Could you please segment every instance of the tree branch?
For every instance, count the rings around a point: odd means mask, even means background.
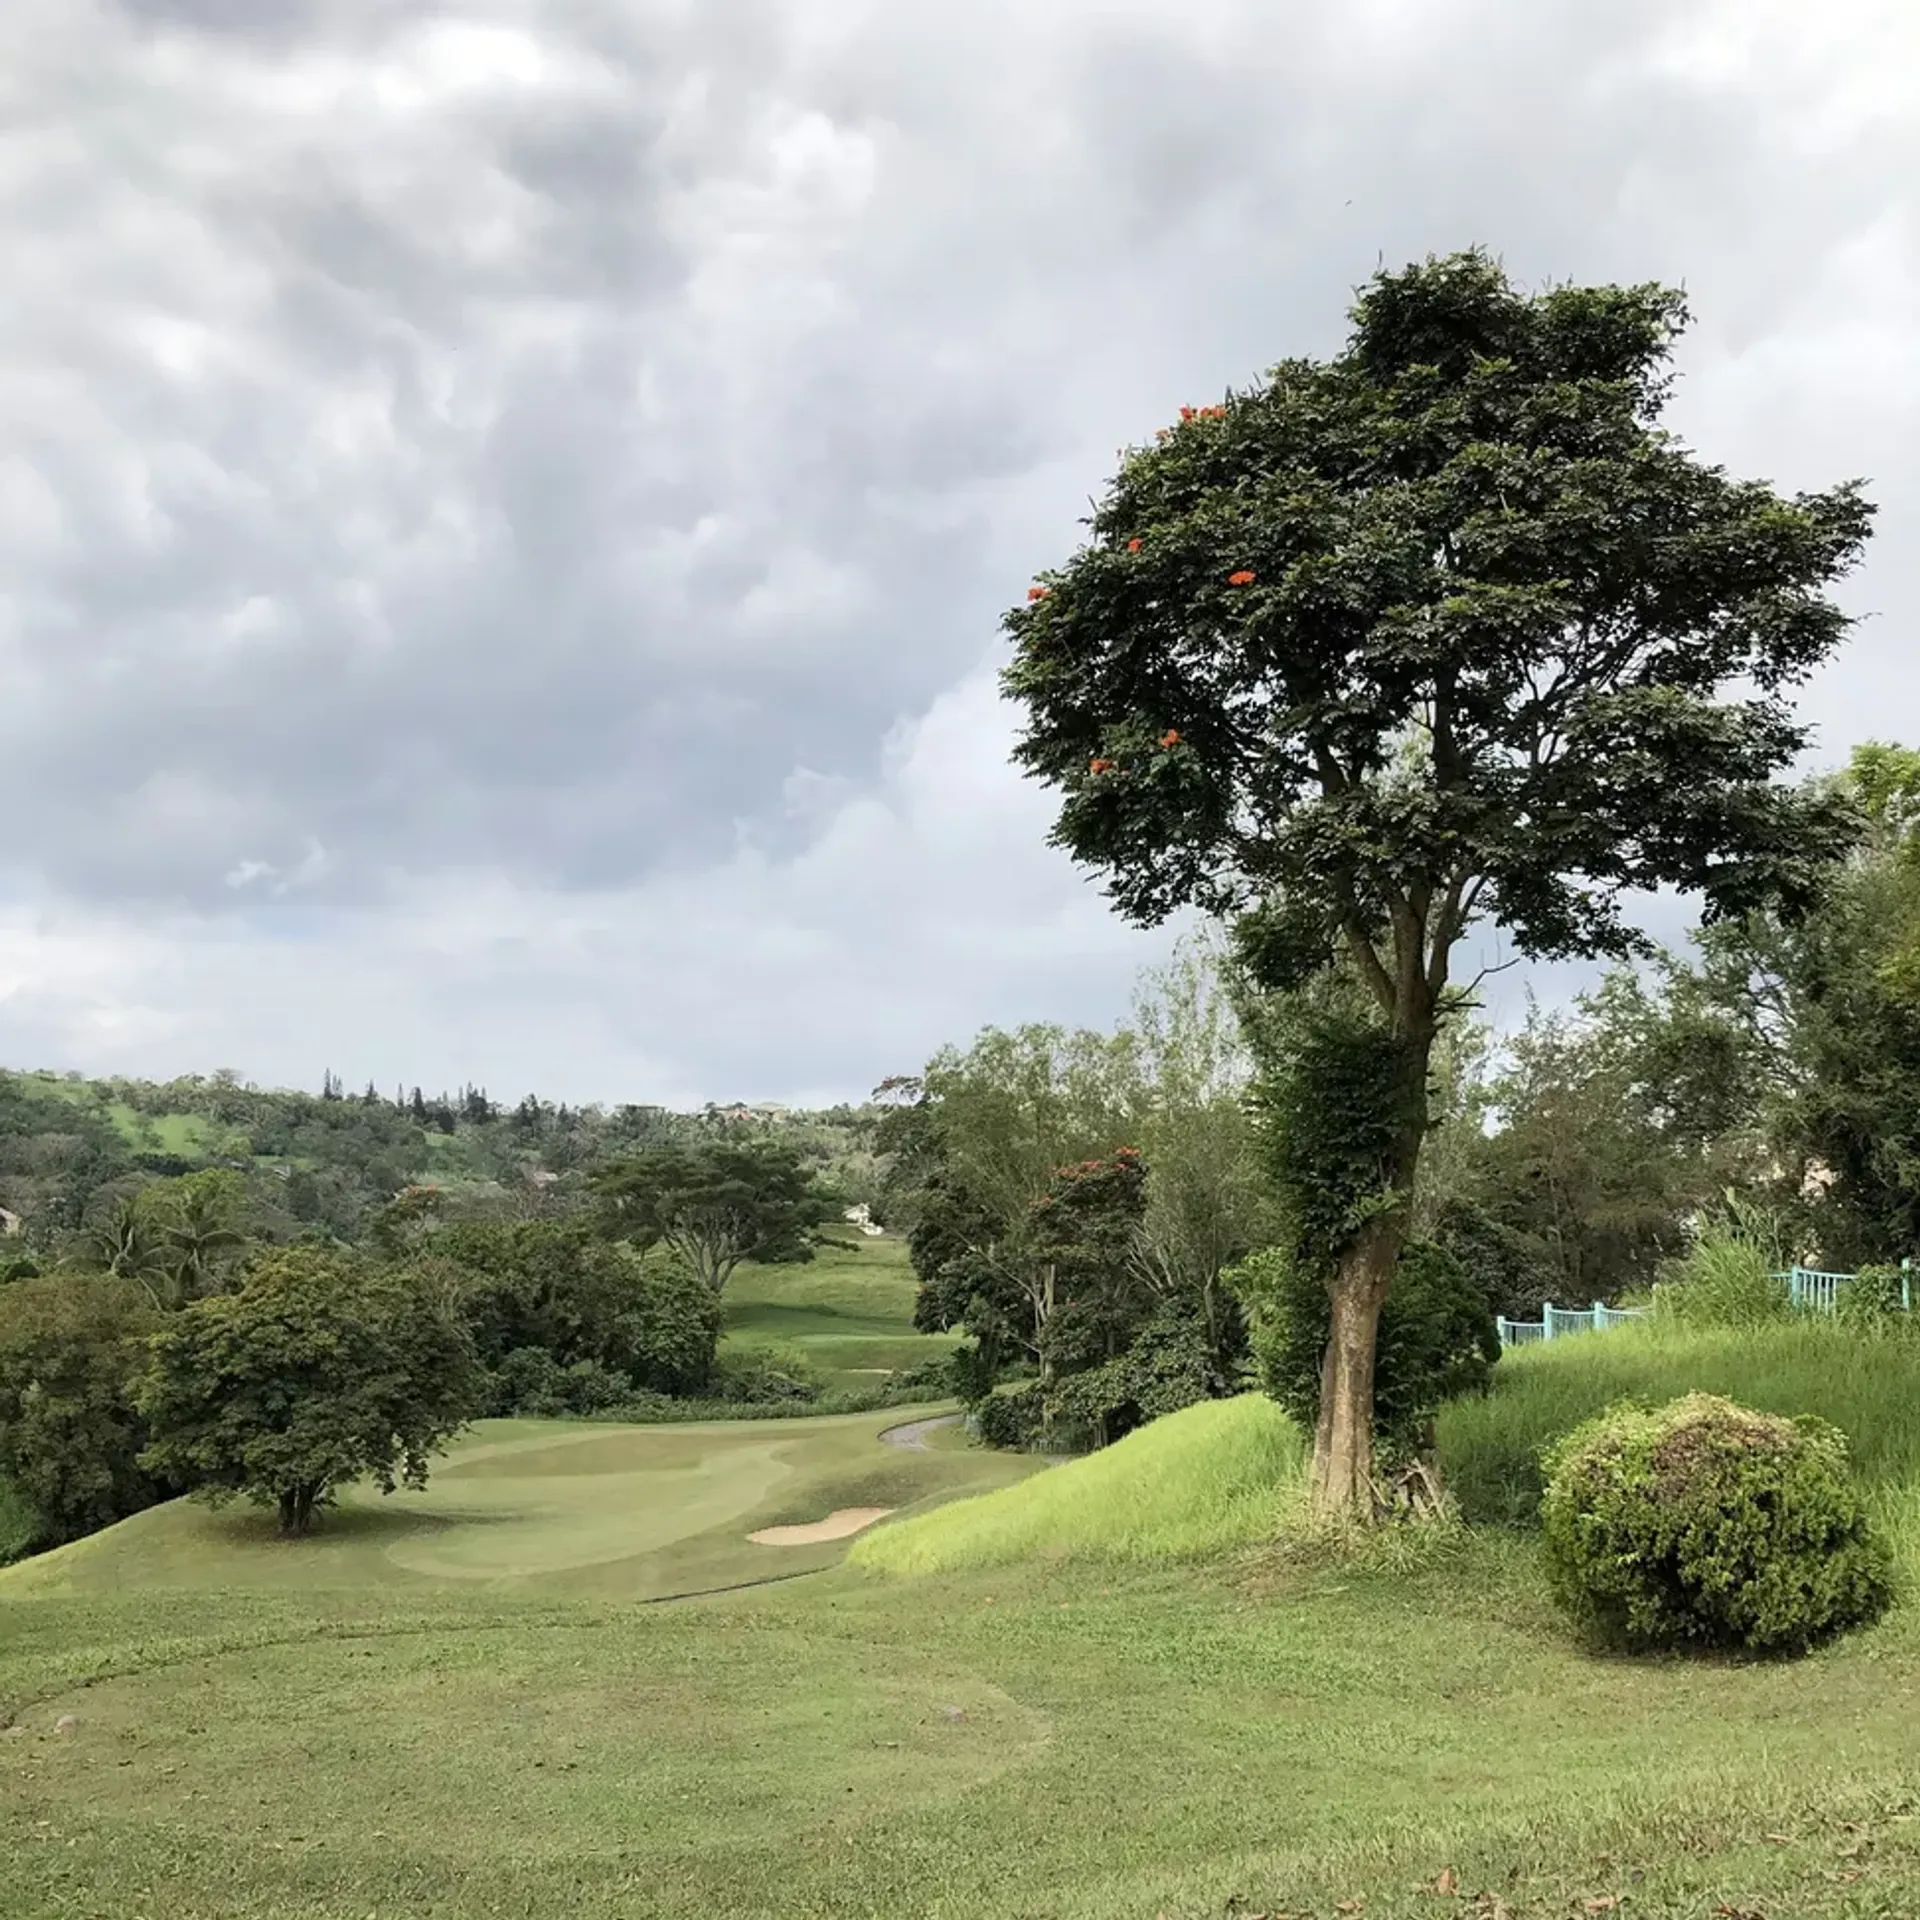
[[[1432,930],[1432,947],[1427,966],[1427,985],[1430,998],[1436,1000],[1446,984],[1450,951],[1464,924],[1465,912],[1463,905],[1468,876],[1463,872],[1456,874],[1448,885]]]
[[[1516,955],[1506,960],[1481,969],[1462,990],[1465,995],[1471,996],[1485,979],[1506,971],[1519,964],[1523,956]]]

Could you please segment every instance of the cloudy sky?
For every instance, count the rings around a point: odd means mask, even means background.
[[[1290,354],[1335,351],[1353,289],[1378,266],[1482,242],[1521,278],[1683,283],[1697,311],[1673,422],[1705,456],[1791,489],[1866,474],[1883,517],[1848,603],[1873,617],[1807,697],[1828,762],[1868,735],[1920,740],[1911,647],[1920,598],[1920,22],[1905,0],[974,0],[944,8],[862,0],[6,0],[0,26],[0,1064],[156,1074],[230,1066],[263,1083],[316,1086],[322,1073],[603,1101],[850,1097],[990,1022],[1111,1022],[1166,939],[1114,923],[1096,888],[1044,845],[1052,806],[1005,765],[1013,725],[995,695],[999,611],[1070,546],[1118,446]]]

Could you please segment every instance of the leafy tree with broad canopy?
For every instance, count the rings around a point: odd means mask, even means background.
[[[1803,902],[1850,832],[1845,807],[1776,781],[1808,740],[1783,696],[1837,648],[1849,624],[1826,590],[1858,560],[1873,516],[1859,481],[1789,498],[1700,461],[1660,424],[1685,298],[1657,285],[1516,290],[1496,261],[1475,250],[1377,275],[1357,297],[1347,346],[1331,361],[1284,361],[1263,385],[1195,410],[1124,458],[1079,550],[1006,616],[1015,651],[1003,687],[1027,712],[1015,760],[1063,796],[1053,840],[1105,876],[1118,911],[1146,926],[1189,904],[1242,920],[1243,947],[1261,985],[1286,990],[1336,963],[1358,976],[1397,1052],[1396,1122],[1379,1162],[1377,1203],[1361,1209],[1329,1274],[1330,1326],[1315,1440],[1314,1487],[1324,1509],[1370,1505],[1376,1330],[1404,1239],[1425,1130],[1427,1065],[1443,1015],[1457,1002],[1453,950],[1476,921],[1498,922],[1521,957],[1629,956],[1645,944],[1622,913],[1623,895],[1661,885],[1701,894],[1708,919]]]
[[[55,1546],[125,1518],[177,1490],[138,1464],[145,1433],[133,1397],[147,1358],[146,1343],[163,1318],[144,1287],[125,1277],[88,1274],[23,1279],[0,1290],[0,1473],[33,1513],[33,1545]]]
[[[608,1232],[644,1248],[664,1241],[717,1296],[743,1260],[775,1264],[803,1263],[814,1258],[813,1231],[833,1215],[833,1201],[796,1152],[780,1144],[718,1140],[693,1146],[652,1148],[597,1169],[589,1180]]]
[[[134,1396],[151,1436],[140,1463],[150,1472],[188,1485],[213,1504],[239,1494],[277,1508],[282,1533],[305,1535],[316,1511],[342,1483],[369,1476],[385,1492],[427,1484],[428,1457],[476,1413],[481,1382],[472,1343],[451,1290],[429,1273],[374,1266],[350,1253],[290,1247],[253,1264],[236,1292],[202,1299],[171,1315],[152,1341],[152,1366]]]

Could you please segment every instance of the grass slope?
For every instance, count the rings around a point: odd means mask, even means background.
[[[907,1370],[953,1350],[954,1336],[918,1334],[912,1325],[916,1286],[903,1240],[834,1232],[825,1239],[813,1261],[798,1266],[742,1266],[729,1282],[724,1299],[724,1338],[729,1347],[786,1350],[802,1356],[829,1387],[871,1387],[883,1383],[886,1372]]]
[[[1081,1571],[1022,1566],[906,1583],[846,1571],[679,1606],[378,1588],[127,1589],[0,1599],[0,1689],[20,1702],[19,1734],[0,1738],[0,1915],[448,1920],[523,1915],[972,1920],[1198,1920],[1240,1910],[1331,1917],[1336,1901],[1363,1901],[1368,1920],[1476,1910],[1426,1892],[1445,1869],[1469,1892],[1497,1889],[1509,1920],[1542,1920],[1617,1899],[1633,1920],[1696,1920],[1719,1909],[1821,1920],[1910,1915],[1920,1864],[1915,1775],[1920,1648],[1901,1624],[1797,1666],[1628,1665],[1586,1659],[1554,1627],[1520,1547],[1494,1540],[1419,1578],[1305,1572],[1260,1592],[1197,1569]]]
[[[70,1079],[47,1072],[25,1072],[16,1076],[40,1094],[100,1111],[130,1148],[191,1158],[207,1153],[217,1140],[219,1131],[202,1115],[178,1112],[145,1115],[124,1101],[104,1098],[105,1089],[91,1081]]]
[[[753,1495],[765,1429],[639,1431],[506,1422],[478,1436],[434,1489],[434,1526],[377,1533],[357,1517],[324,1542],[281,1548],[244,1523],[171,1508],[0,1577],[0,1911],[0,1916],[168,1915],[171,1920],[481,1920],[481,1916],[993,1920],[1215,1920],[1231,1912],[1400,1920],[1444,1914],[1692,1920],[1718,1912],[1783,1920],[1911,1920],[1920,1873],[1920,1638],[1914,1607],[1801,1663],[1633,1662],[1590,1658],[1557,1625],[1525,1536],[1489,1528],[1400,1573],[1305,1555],[1179,1561],[1204,1536],[1226,1547],[1276,1510],[1298,1445],[1271,1411],[1250,1400],[1175,1417],[1098,1459],[1049,1469],[1019,1488],[864,1535],[861,1559],[916,1558],[915,1536],[972,1565],[907,1582],[832,1563],[812,1577],[663,1606],[633,1602],[725,1539],[736,1561],[807,1563],[740,1542],[747,1527],[873,1501],[887,1475],[932,1501],[993,1461],[977,1452],[886,1456],[877,1417],[809,1425],[786,1479]],[[1486,1406],[1529,1432],[1553,1424],[1531,1358]],[[1550,1367],[1615,1368],[1598,1336],[1555,1353]]]
[[[856,1541],[850,1557],[855,1564],[892,1573],[923,1574],[1004,1566],[1020,1562],[1163,1563],[1221,1554],[1274,1537],[1305,1462],[1305,1446],[1294,1424],[1265,1396],[1253,1395],[1199,1405],[1151,1423],[1109,1448],[1006,1488],[951,1504]]]
[[[1697,1389],[1720,1393],[1763,1412],[1821,1415],[1846,1433],[1857,1470],[1874,1493],[1886,1524],[1920,1573],[1920,1339],[1903,1334],[1867,1339],[1829,1321],[1809,1319],[1749,1330],[1687,1330],[1656,1323],[1533,1345],[1504,1355],[1487,1398],[1451,1403],[1440,1413],[1438,1440],[1445,1476],[1470,1521],[1526,1524],[1534,1518],[1540,1496],[1539,1451],[1546,1443],[1611,1403],[1630,1398],[1660,1403]]]

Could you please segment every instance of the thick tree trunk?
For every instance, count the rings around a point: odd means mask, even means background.
[[[1315,1511],[1371,1521],[1376,1515],[1373,1438],[1375,1364],[1380,1317],[1410,1228],[1419,1155],[1427,1126],[1427,1081],[1434,1030],[1431,1014],[1423,1012],[1406,1041],[1404,1096],[1406,1123],[1385,1173],[1387,1187],[1397,1203],[1372,1218],[1344,1253],[1329,1283],[1330,1335],[1323,1362],[1311,1490]]]
[[[1379,1321],[1405,1235],[1403,1215],[1395,1214],[1372,1222],[1346,1253],[1330,1284],[1331,1332],[1323,1360],[1312,1486],[1315,1509],[1323,1513],[1371,1517],[1374,1503],[1373,1456],[1374,1370]]]
[[[280,1530],[283,1536],[293,1538],[304,1537],[310,1530],[313,1515],[323,1489],[319,1483],[298,1483],[279,1492],[278,1501]]]

